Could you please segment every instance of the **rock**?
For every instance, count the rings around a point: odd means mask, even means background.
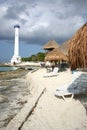
[[[1,94],[0,95],[0,103],[7,102],[8,100],[9,99],[5,96]]]

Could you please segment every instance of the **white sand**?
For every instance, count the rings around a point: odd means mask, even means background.
[[[16,65],[20,66],[41,66],[41,62],[22,62]]]
[[[79,100],[74,100],[76,99],[71,100],[69,97],[65,102],[62,98],[60,99],[54,96],[54,93],[55,91],[58,87],[68,83],[73,79],[73,75],[69,70],[66,72],[60,72],[58,76],[56,77],[43,78],[43,76],[46,72],[46,70],[45,69],[41,69],[31,74],[31,77],[33,78],[27,79],[28,84],[30,81],[33,82],[33,80],[37,83],[41,85],[37,87],[45,87],[46,89],[46,90],[40,99],[37,105],[32,114],[23,125],[21,130],[87,130],[87,120],[86,111],[84,107]],[[33,90],[31,86],[30,87],[31,93],[33,94],[38,91],[36,90],[39,88],[35,88],[35,86],[34,85]],[[29,82],[28,81],[29,79]]]

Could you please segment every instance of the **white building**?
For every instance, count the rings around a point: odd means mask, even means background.
[[[19,32],[20,26],[19,25],[15,25],[14,27],[15,31],[15,36],[14,49],[14,54],[11,60],[11,63],[20,63],[21,61],[21,57],[19,55]]]

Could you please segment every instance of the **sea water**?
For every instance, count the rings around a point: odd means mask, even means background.
[[[7,71],[16,70],[17,68],[17,67],[5,66],[0,66],[0,72]]]

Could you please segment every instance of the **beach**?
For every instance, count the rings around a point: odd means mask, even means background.
[[[82,95],[76,96],[72,99],[69,97],[66,98],[66,101],[65,101],[61,98],[59,98],[54,95],[55,91],[59,87],[69,83],[72,80],[73,76],[73,75],[69,69],[68,70],[63,72],[59,72],[58,76],[57,76],[45,78],[42,76],[47,73],[45,68],[42,68],[32,73],[30,71],[26,76],[26,85],[27,83],[29,93],[27,102],[17,115],[13,118],[8,125],[7,124],[6,130],[29,130],[86,130],[87,128],[87,110],[86,112],[87,106],[87,95]]]

